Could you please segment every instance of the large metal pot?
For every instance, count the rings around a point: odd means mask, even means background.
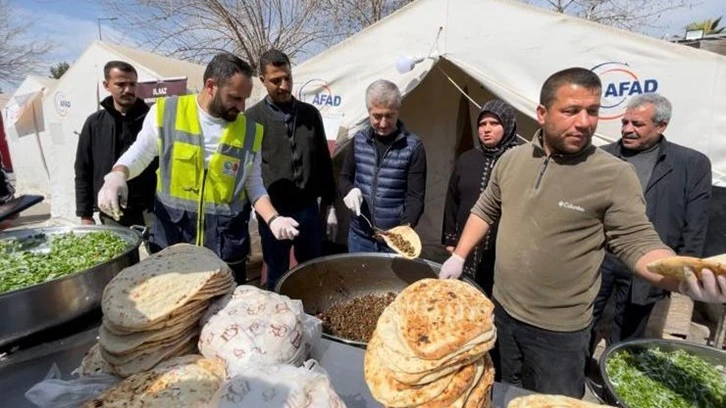
[[[275,288],[277,293],[302,301],[306,313],[314,315],[325,311],[335,303],[370,294],[385,294],[389,292],[397,293],[415,281],[426,278],[436,278],[442,265],[422,259],[408,260],[398,255],[377,253],[357,253],[334,255],[318,258],[296,266],[285,274],[278,282]],[[366,343],[330,335],[322,334],[329,339],[358,346],[365,347]]]
[[[0,294],[0,310],[4,316],[0,320],[0,347],[16,342],[24,337],[69,321],[99,307],[104,288],[109,281],[124,268],[139,261],[138,248],[141,242],[140,232],[120,227],[102,226],[84,226],[82,227],[57,227],[17,230],[0,234],[0,240],[24,238],[40,234],[49,236],[72,232],[78,234],[103,231],[108,231],[124,239],[128,244],[125,252],[111,260],[86,270],[77,272],[51,281]],[[35,250],[41,251],[45,248],[41,246]]]
[[[607,403],[620,407],[629,408],[627,404],[621,400],[608,376],[606,368],[609,360],[618,353],[625,351],[629,351],[633,352],[657,347],[662,351],[669,352],[679,350],[683,350],[692,355],[699,357],[708,362],[716,366],[726,366],[726,352],[710,347],[690,342],[678,340],[660,339],[638,339],[621,342],[611,346],[603,353],[599,361],[599,369],[604,385],[604,396]]]

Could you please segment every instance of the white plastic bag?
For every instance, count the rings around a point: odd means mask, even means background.
[[[220,408],[252,407],[259,408],[345,408],[345,404],[335,392],[324,369],[313,360],[307,360],[301,368],[288,365],[263,365],[252,363],[243,367],[237,375],[226,382],[216,393],[212,400],[211,407]]]
[[[209,359],[220,358],[227,364],[228,377],[232,376],[250,362],[265,364],[288,364],[299,366],[307,357],[315,342],[319,340],[322,334],[322,323],[319,319],[305,314],[301,302],[287,297],[250,286],[244,285],[238,287],[231,296],[227,296],[212,304],[202,320],[202,328],[199,343],[199,351]]]
[[[107,374],[99,374],[97,375],[81,377],[67,381],[55,378],[47,379],[35,385],[26,392],[25,397],[32,403],[39,407],[58,408],[74,408],[89,400],[94,398],[116,384],[120,382],[120,378]]]

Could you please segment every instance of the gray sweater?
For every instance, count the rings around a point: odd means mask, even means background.
[[[520,146],[505,153],[495,167],[489,185],[472,209],[473,213],[491,225],[498,218],[500,223],[496,247],[496,259],[493,296],[509,314],[521,321],[543,329],[566,332],[585,329],[592,321],[592,306],[600,285],[600,265],[604,256],[606,243],[632,270],[640,257],[654,249],[665,248],[645,214],[645,203],[639,181],[631,165],[593,146],[589,146],[577,155],[561,156],[546,156],[538,132],[533,143]]]

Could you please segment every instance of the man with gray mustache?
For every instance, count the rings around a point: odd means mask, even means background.
[[[622,119],[621,140],[603,147],[604,150],[628,162],[634,166],[646,200],[646,214],[663,242],[681,256],[702,257],[707,230],[709,201],[711,197],[711,163],[704,154],[666,140],[664,133],[671,119],[672,107],[670,101],[659,94],[647,93],[631,98]],[[609,344],[631,339],[644,337],[648,319],[656,302],[666,296],[668,292],[656,287],[633,275],[618,258],[608,251],[601,267],[602,285],[594,305],[594,330],[597,331],[597,325],[610,295],[615,292],[616,309],[612,328],[606,339]],[[594,348],[597,335],[594,331],[591,340]]]

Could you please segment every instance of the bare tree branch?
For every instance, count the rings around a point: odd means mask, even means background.
[[[5,0],[0,0],[0,85],[9,86],[24,79],[28,73],[39,73],[42,69],[41,65],[42,59],[53,47],[52,43],[30,39],[28,33],[32,21],[23,22],[21,18]]]
[[[270,48],[276,48],[285,52],[293,59],[304,54],[311,47],[329,45],[336,34],[330,32],[325,13],[321,13],[325,0],[172,0],[166,1],[144,0],[101,0],[104,6],[138,34],[145,45],[150,46],[157,52],[199,62],[205,62],[222,50],[236,53],[255,67],[262,52]]]
[[[530,0],[525,2],[546,7],[558,12],[575,16],[592,21],[632,31],[643,31],[647,28],[653,28],[658,26],[658,21],[663,13],[668,11],[690,7],[695,3],[691,0]]]

